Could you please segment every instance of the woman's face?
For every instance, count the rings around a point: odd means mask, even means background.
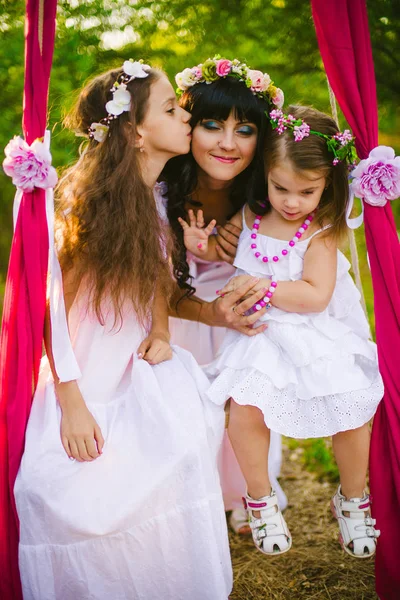
[[[206,119],[199,121],[193,130],[191,150],[194,158],[201,172],[216,182],[228,182],[232,180],[249,166],[255,155],[257,143],[258,129],[254,123],[238,120],[232,111],[226,121],[220,121],[216,119]]]
[[[176,96],[171,84],[166,76],[162,75],[151,86],[147,109],[144,121],[136,128],[140,138],[139,146],[143,147],[146,154],[153,158],[157,155],[161,155],[166,160],[175,156],[188,153],[190,149],[191,133],[191,126],[189,125],[190,113],[181,108],[177,103]]]

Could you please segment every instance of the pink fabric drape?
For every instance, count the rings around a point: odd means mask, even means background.
[[[383,209],[365,204],[365,232],[373,282],[376,330],[380,370],[385,384],[385,396],[379,407],[373,424],[370,465],[370,482],[373,499],[373,513],[381,533],[378,543],[376,563],[376,586],[380,600],[398,600],[400,592],[400,559],[398,548],[400,533],[400,370],[398,362],[400,351],[400,248],[391,207],[389,201]],[[337,0],[330,2],[323,0],[310,0],[321,54],[329,81],[344,115],[357,139],[356,146],[361,159],[366,158],[372,148],[378,144],[378,123],[375,79],[365,0]]]
[[[21,600],[22,596],[18,566],[18,523],[13,493],[13,488],[23,451],[26,426],[30,410],[33,392],[37,382],[39,365],[41,357],[46,298],[46,280],[48,261],[48,235],[46,221],[44,190],[35,189],[30,193],[24,193],[12,243],[5,293],[1,338],[0,365],[1,396],[0,401],[0,596],[2,600]],[[46,126],[49,79],[53,56],[57,0],[26,0],[26,39],[23,126],[26,141],[30,145],[37,137],[43,137]]]

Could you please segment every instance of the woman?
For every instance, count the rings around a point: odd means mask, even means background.
[[[180,250],[174,257],[175,274],[181,287],[191,292],[194,287],[199,298],[210,303],[215,297],[215,293],[232,275],[234,270],[229,263],[233,262],[240,230],[229,222],[229,218],[239,210],[249,198],[265,199],[265,184],[263,158],[264,141],[270,126],[264,114],[272,105],[283,101],[283,93],[271,83],[269,75],[253,70],[236,60],[230,61],[215,57],[196,67],[182,71],[176,78],[181,94],[180,106],[192,113],[192,137],[191,154],[171,159],[164,170],[163,177],[167,183],[167,213]],[[170,328],[173,343],[190,350],[200,364],[206,364],[213,359],[225,334],[225,327],[209,327],[216,321],[208,316],[210,305],[195,307],[196,300],[186,297],[177,304],[177,318],[171,319]],[[221,263],[210,263],[186,254],[182,241],[182,232],[177,218],[185,218],[189,208],[202,208],[206,224],[215,217],[219,226],[218,249]],[[237,533],[249,533],[246,513],[243,508],[242,499],[246,492],[244,480],[230,445],[229,438],[225,436],[221,454],[220,472],[226,510],[232,510],[230,524]],[[275,478],[279,475],[281,460],[281,438],[273,433],[270,454],[270,475],[277,491],[281,508],[286,508],[287,499]],[[260,314],[246,318],[250,321],[244,325],[245,316],[226,325],[244,329],[247,334],[259,333],[263,328],[250,329]],[[229,310],[239,315],[244,312],[243,307],[235,307],[231,299],[220,299],[219,311]],[[199,313],[197,321],[181,320],[194,318],[190,312],[190,303],[193,311]],[[191,278],[192,287],[187,282]]]

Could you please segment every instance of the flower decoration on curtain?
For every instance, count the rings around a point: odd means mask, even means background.
[[[361,161],[359,163],[351,173],[352,180],[350,186],[354,196],[373,206],[384,206],[388,201],[392,201],[400,197],[400,157],[395,155],[394,151],[391,147],[383,146],[378,146],[369,153],[368,158]]]

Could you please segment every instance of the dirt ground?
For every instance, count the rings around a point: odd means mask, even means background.
[[[342,550],[337,540],[338,530],[336,522],[331,515],[329,504],[336,487],[334,484],[318,481],[317,477],[304,469],[301,462],[301,449],[291,451],[284,447],[284,455],[281,484],[288,496],[289,505],[284,514],[293,537],[293,548],[284,555],[272,558],[265,556],[254,548],[251,538],[240,538],[230,531],[231,550],[234,572],[234,588],[230,598],[236,600],[377,600],[374,588],[374,559],[353,559]]]

